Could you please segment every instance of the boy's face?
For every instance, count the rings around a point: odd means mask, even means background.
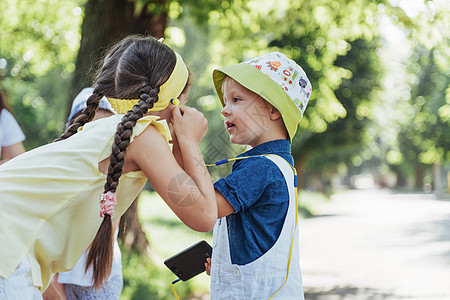
[[[230,136],[230,141],[235,144],[248,145],[254,147],[262,143],[266,142],[266,134],[269,129],[270,123],[270,116],[273,106],[266,101],[260,96],[244,87],[230,77],[226,77],[222,86],[223,93],[224,107],[221,112],[225,118],[224,120],[225,128]]]

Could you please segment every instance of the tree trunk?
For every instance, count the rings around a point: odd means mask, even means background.
[[[76,67],[72,83],[72,87],[68,104],[68,112],[75,96],[84,88],[92,85],[95,78],[95,73],[100,65],[105,53],[112,44],[131,34],[137,34],[150,35],[156,38],[163,37],[168,21],[168,6],[165,0],[153,1],[149,1],[139,8],[134,1],[126,0],[89,0],[86,5],[85,10],[85,16],[82,27],[82,32],[79,52],[76,62]],[[149,9],[149,4],[153,4],[153,9]]]
[[[439,193],[442,191],[443,187],[443,183],[442,168],[440,164],[434,164],[432,165],[433,175],[433,190],[438,193]]]
[[[424,185],[425,171],[425,167],[420,165],[416,167],[415,178],[415,182],[414,187],[417,189],[423,189]]]
[[[145,233],[139,220],[138,211],[138,199],[136,199],[121,218],[119,228],[119,234],[118,238],[122,241],[125,249],[129,251],[133,249],[142,252],[148,252],[150,246]]]
[[[95,76],[95,71],[101,66],[101,62],[107,50],[114,43],[131,34],[150,35],[157,38],[163,37],[168,21],[168,5],[165,0],[150,1],[110,0],[89,0],[85,7],[85,16],[82,27],[80,47],[77,59],[67,111],[69,111],[74,98],[83,88],[92,86]],[[148,251],[149,244],[138,218],[137,209],[137,201],[136,199],[122,217],[120,236],[127,250],[133,248],[139,251]]]
[[[396,171],[397,178],[397,182],[396,187],[405,187],[407,184],[407,180],[405,176],[398,171]]]

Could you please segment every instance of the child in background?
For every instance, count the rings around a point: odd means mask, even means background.
[[[197,110],[185,106],[189,85],[189,72],[181,57],[167,46],[150,37],[131,36],[124,39],[109,51],[98,74],[92,95],[87,100],[87,106],[57,142],[34,149],[15,158],[0,166],[0,262],[0,298],[19,299],[42,299],[41,293],[48,287],[54,274],[72,269],[85,250],[90,247],[85,269],[93,267],[93,284],[96,289],[101,287],[110,274],[113,254],[113,236],[112,223],[123,214],[142,189],[147,179],[166,203],[187,226],[198,231],[210,231],[218,215],[212,183],[200,153],[199,144],[207,131],[206,118]],[[100,101],[105,96],[118,114],[91,122]],[[167,123],[171,124],[174,135],[173,152],[169,146],[171,134]],[[181,106],[171,104],[177,97]]]
[[[299,261],[296,188],[297,177],[294,172],[290,141],[294,136],[311,94],[311,85],[302,68],[279,52],[272,52],[242,63],[214,70],[213,77],[216,90],[223,106],[222,112],[226,129],[230,136],[230,141],[235,144],[248,145],[253,148],[238,156],[233,164],[232,173],[216,182],[215,187],[219,219],[214,227],[212,259],[206,264],[207,272],[211,274],[211,299],[304,299]]]
[[[6,109],[6,96],[0,90],[0,165],[12,158],[16,156],[25,152],[22,142],[26,139],[21,129],[11,113]]]
[[[87,107],[86,103],[88,99],[93,93],[94,89],[92,88],[84,88],[74,99],[72,103],[71,110],[69,116],[65,125],[65,130],[74,123],[75,119],[81,114],[83,109]],[[108,117],[116,113],[108,101],[106,97],[100,98],[99,106],[95,112],[94,119],[93,117],[92,121],[106,117]]]

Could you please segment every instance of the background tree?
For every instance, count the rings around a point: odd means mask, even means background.
[[[364,152],[368,147],[369,134],[368,129],[371,123],[365,108],[372,100],[373,91],[379,88],[378,79],[380,75],[379,60],[376,54],[377,40],[368,41],[364,39],[358,39],[350,42],[349,50],[345,55],[337,57],[334,62],[335,66],[341,68],[348,73],[334,93],[339,100],[345,110],[345,115],[335,121],[328,124],[326,131],[316,133],[310,130],[302,133],[302,139],[297,139],[293,145],[293,152],[299,162],[298,168],[303,170],[304,185],[315,189],[321,192],[330,192],[333,177],[339,176],[345,178],[344,184],[351,187],[350,176],[361,172],[360,166],[366,154]]]
[[[448,144],[450,139],[448,134],[450,110],[448,105],[449,75],[449,32],[445,28],[449,25],[447,16],[450,11],[448,2],[438,0],[427,2],[415,7],[405,7],[405,13],[394,15],[396,18],[380,16],[386,34],[383,46],[378,52],[383,62],[386,75],[380,80],[383,89],[377,92],[371,107],[371,118],[375,121],[372,126],[376,140],[372,147],[379,150],[378,157],[384,170],[391,169],[397,175],[397,185],[413,187],[420,189],[433,183],[439,192],[445,192],[445,173],[449,171],[449,159]]]
[[[403,158],[403,171],[411,170],[415,176],[415,181],[414,186],[421,189],[425,183],[437,185],[441,188],[438,182],[442,181],[441,169],[444,162],[444,158],[448,155],[450,147],[450,119],[444,114],[438,111],[447,104],[446,95],[448,89],[450,85],[450,77],[438,67],[435,61],[435,49],[428,50],[419,45],[413,52],[411,56],[412,63],[410,64],[412,81],[410,105],[411,109],[405,112],[410,121],[402,127],[398,138],[399,148]],[[429,178],[433,177],[433,181],[424,182],[427,170]],[[438,172],[432,177],[432,165]]]
[[[380,70],[376,66],[376,52],[377,44],[374,38],[377,34],[377,16],[382,1],[348,1],[344,2],[328,1],[315,2],[301,1],[288,1],[282,5],[275,2],[262,6],[252,1],[231,1],[222,3],[223,10],[210,13],[208,32],[210,37],[210,65],[207,69],[206,76],[210,76],[213,67],[235,63],[269,51],[281,51],[296,60],[305,70],[313,85],[313,94],[300,126],[299,132],[293,140],[293,152],[298,167],[303,175],[322,163],[316,174],[319,181],[336,170],[337,164],[333,164],[333,158],[340,154],[342,158],[355,157],[364,135],[363,125],[367,123],[367,116],[362,115],[360,107],[370,103]],[[317,158],[322,157],[324,149],[335,152],[324,160]],[[353,47],[352,42],[356,49],[344,65],[347,52]],[[342,91],[338,91],[344,80],[351,82],[352,87],[342,85]],[[355,59],[359,50],[358,61],[349,63],[351,59]],[[217,116],[219,107],[211,108]],[[343,152],[353,147],[353,154]],[[343,133],[337,139],[335,130]],[[323,182],[319,182],[319,190],[323,190]],[[340,163],[341,170],[346,171],[345,165]],[[210,91],[211,97],[215,97],[215,93]],[[210,85],[210,81],[202,80]],[[342,128],[350,129],[343,132]]]
[[[82,27],[81,39],[80,46],[77,58],[75,71],[73,75],[71,93],[69,98],[73,99],[83,88],[92,84],[93,77],[92,70],[97,68],[109,46],[126,36],[130,34],[135,34],[150,35],[157,38],[163,37],[168,21],[168,6],[165,0],[157,1],[135,1],[121,0],[101,1],[89,0],[85,6],[85,15]]]

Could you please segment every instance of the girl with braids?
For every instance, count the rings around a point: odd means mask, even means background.
[[[113,249],[113,235],[111,223],[122,215],[148,180],[175,214],[189,227],[198,231],[211,231],[217,217],[214,190],[198,146],[207,131],[207,122],[203,115],[196,110],[185,106],[189,85],[189,73],[181,57],[167,46],[150,37],[131,36],[118,43],[107,55],[97,77],[92,94],[86,102],[87,106],[62,136],[56,142],[37,148],[9,161],[0,167],[0,299],[42,299],[41,294],[48,286],[54,273],[71,270],[86,248],[90,248],[86,263],[86,269],[93,267],[93,281],[95,288],[100,288],[110,272]],[[93,118],[103,95],[107,98],[117,114],[90,122]],[[171,104],[178,99],[180,106]]]

